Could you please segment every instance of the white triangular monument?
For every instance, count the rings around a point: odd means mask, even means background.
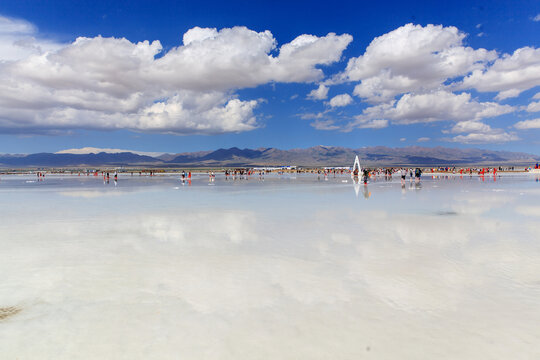
[[[351,172],[351,176],[355,177],[354,176],[355,171],[357,168],[358,172],[358,176],[361,176],[362,170],[359,160],[358,155],[356,155],[353,167]]]

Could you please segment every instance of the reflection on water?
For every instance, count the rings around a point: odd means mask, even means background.
[[[540,189],[534,177],[503,177],[497,180],[473,178],[425,178],[420,184],[372,179],[367,186],[344,176],[318,182],[316,175],[293,178],[267,175],[265,179],[234,181],[216,178],[210,187],[208,177],[194,178],[191,187],[176,178],[142,179],[119,178],[118,185],[68,178],[26,184],[2,177],[0,188],[0,259],[0,309],[16,309],[0,319],[0,358],[109,359],[254,359],[355,359],[371,357],[378,359],[536,359],[540,351]]]

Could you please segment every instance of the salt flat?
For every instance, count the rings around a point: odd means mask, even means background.
[[[320,176],[313,174],[252,176],[248,179],[226,180],[221,173],[211,182],[206,175],[195,175],[190,184],[173,175],[152,177],[121,174],[117,184],[96,177],[47,175],[43,182],[32,176],[0,176],[0,359],[459,359],[533,359],[540,355],[540,181],[532,175],[510,175],[498,177],[423,176],[420,185],[407,180],[403,188],[398,178],[372,180],[368,185],[354,184],[350,176]]]

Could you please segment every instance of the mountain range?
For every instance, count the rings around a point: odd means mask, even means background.
[[[129,152],[65,153],[38,153],[20,155],[0,154],[0,167],[6,168],[104,166],[165,167],[179,167],[183,166],[198,167],[268,166],[290,165],[305,166],[350,166],[357,154],[362,164],[368,166],[394,166],[405,165],[428,166],[467,165],[500,165],[504,164],[527,165],[540,161],[540,156],[526,153],[475,149],[462,149],[439,147],[421,147],[417,146],[398,148],[379,146],[354,149],[350,148],[321,145],[303,149],[282,150],[274,148],[244,149],[234,148],[173,154],[163,154],[156,157]]]

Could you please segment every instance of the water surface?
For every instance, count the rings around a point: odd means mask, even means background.
[[[47,175],[43,182],[32,176],[0,176],[0,359],[473,359],[539,359],[540,353],[540,181],[531,175],[491,177],[424,176],[420,184],[407,181],[402,188],[398,178],[372,180],[368,185],[354,184],[349,176],[318,176],[314,174],[256,176],[233,180],[218,174],[214,182],[205,175],[195,175],[191,183],[180,181],[178,175],[148,177],[121,175],[118,184],[98,177]]]

